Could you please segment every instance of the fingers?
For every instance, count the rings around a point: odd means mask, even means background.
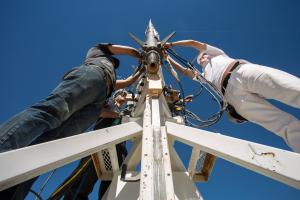
[[[172,45],[172,43],[165,43],[163,47],[165,49],[169,49]]]

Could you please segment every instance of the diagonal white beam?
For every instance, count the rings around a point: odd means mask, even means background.
[[[141,133],[142,127],[135,122],[130,122],[128,123],[108,128],[98,130],[49,142],[27,147],[6,152],[0,154],[0,191],[27,180],[46,172],[52,169],[60,167],[73,161],[92,154],[113,145],[136,136]]]
[[[263,145],[235,138],[198,129],[176,124],[171,122],[166,122],[167,129],[167,133],[175,137],[175,139],[195,147],[198,147],[204,151],[212,154],[231,162],[284,183],[296,188],[300,189],[300,175],[299,171],[300,167],[300,154]]]

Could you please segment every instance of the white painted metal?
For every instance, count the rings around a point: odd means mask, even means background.
[[[140,191],[140,199],[155,199],[154,196],[153,179],[153,155],[154,151],[153,147],[154,143],[154,140],[152,132],[151,117],[151,111],[150,98],[148,94],[146,97],[144,114],[143,121],[143,128],[142,145],[142,149],[141,170]]]
[[[124,141],[140,134],[142,130],[141,126],[134,122],[120,125],[74,136],[53,141],[6,152],[0,154],[0,190],[3,190],[17,184],[39,175],[53,169],[64,165],[73,161],[92,154],[114,144]]]
[[[160,135],[158,139],[159,139],[159,146],[160,144],[161,148],[159,148],[157,153],[160,155],[159,159],[162,159],[163,169],[162,169],[164,176],[165,183],[164,187],[165,187],[164,189],[162,184],[161,186],[160,184],[161,190],[164,190],[166,194],[166,199],[170,200],[174,200],[175,199],[174,194],[173,175],[171,165],[169,148],[168,141],[168,139],[165,126],[162,126],[161,129]]]
[[[128,171],[132,171],[136,170],[136,168],[138,164],[141,160],[142,142],[141,138],[139,138],[135,140],[133,146],[130,151],[123,163],[127,164],[127,169]]]
[[[203,200],[203,198],[201,194],[198,190],[196,186],[191,180],[188,173],[186,172],[173,172],[174,185],[175,197],[176,200]]]
[[[154,149],[153,165],[154,169],[153,179],[154,191],[156,195],[154,199],[159,199],[163,200],[168,199],[174,199],[174,192],[172,176],[171,166],[168,147],[167,137],[165,127],[161,127],[161,121],[164,119],[162,106],[160,102],[162,102],[157,98],[151,98],[152,124],[153,129]]]
[[[139,195],[140,186],[139,182],[122,182],[120,179],[120,174],[116,174],[113,179],[109,189],[109,191],[107,191],[107,197],[106,199],[122,200],[126,199],[131,200],[142,199]],[[177,200],[194,200],[198,199],[203,200],[203,199],[197,188],[190,179],[188,173],[182,172],[175,172],[173,173],[174,185],[174,199]],[[136,176],[136,172],[130,172],[129,170],[128,174],[131,176]]]
[[[186,170],[186,169],[178,154],[177,153],[174,148],[173,145],[169,145],[170,157],[172,169],[173,172],[185,172]]]
[[[118,161],[116,148],[114,144],[113,149],[112,147],[108,148],[110,155],[110,156],[112,167],[113,172],[115,172],[119,170],[119,165]]]
[[[141,91],[137,91],[142,93],[139,95],[139,99],[135,107],[135,109],[132,115],[134,116],[132,117],[138,117],[143,115],[143,112],[145,108],[145,100],[148,93],[148,83],[145,78],[144,78],[140,80],[139,84],[142,83],[145,85],[143,86]]]
[[[169,108],[166,100],[164,95],[160,95],[159,99],[160,107],[161,105],[160,112],[163,119],[162,118],[161,122],[163,126],[167,118],[171,118],[172,117],[171,112]]]
[[[135,200],[139,199],[139,195],[140,183],[138,182],[125,182],[121,181],[121,177],[120,173],[116,173],[114,177],[107,192],[106,193],[107,197],[103,199],[112,200]],[[135,172],[127,171],[127,174],[130,176],[137,176],[137,173]]]
[[[174,199],[174,193],[170,155],[168,147],[168,142],[165,127],[161,126],[161,120],[164,120],[162,106],[159,98],[154,98],[147,96],[145,104],[146,104],[144,114],[144,121],[143,126],[144,130],[143,135],[142,158],[141,169],[141,176],[140,199]]]
[[[103,149],[100,151],[92,155],[93,160],[98,177],[102,180],[112,180],[113,176],[114,173],[119,170],[119,166],[116,149],[116,145],[112,145],[105,149]]]
[[[198,154],[199,156],[200,148],[198,147],[194,147],[192,151],[192,155],[191,153],[189,164],[188,167],[188,171],[191,177],[195,174],[195,170],[197,162],[197,158],[199,157]]]
[[[300,175],[299,171],[300,167],[300,154],[263,145],[214,133],[185,126],[176,124],[168,121],[166,124],[168,134],[172,135],[177,140],[181,141],[194,147],[198,147],[202,150],[246,168],[294,187],[300,189]]]
[[[102,180],[112,180],[113,176],[113,175],[116,171],[120,170],[119,167],[118,159],[117,158],[116,145],[112,145],[105,149],[103,149],[100,151],[92,155],[94,164],[99,178]]]

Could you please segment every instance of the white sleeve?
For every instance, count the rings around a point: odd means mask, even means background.
[[[218,48],[207,44],[206,46],[206,50],[204,52],[212,56],[216,56],[221,55],[226,53],[222,50]]]
[[[204,75],[204,76],[206,79],[207,80],[211,82],[212,80],[212,70],[211,66],[206,66],[203,71]]]

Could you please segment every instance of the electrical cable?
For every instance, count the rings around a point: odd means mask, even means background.
[[[56,169],[55,169],[53,170],[52,171],[43,184],[38,194],[38,196],[36,194],[36,196],[35,200],[39,199],[38,198],[39,195],[40,196],[43,191],[51,178],[54,174],[56,171]]]
[[[78,171],[76,172],[68,179],[63,183],[50,195],[49,200],[54,200],[58,199],[63,196],[69,185],[71,185],[76,179],[85,169],[92,160],[91,158],[90,158],[86,160]]]
[[[72,199],[72,200],[76,200],[77,197],[80,191],[81,187],[82,187],[85,180],[86,180],[87,176],[91,169],[92,168],[88,168],[88,171],[84,173],[84,174],[81,180],[80,181],[79,186],[78,186]]]
[[[213,84],[206,80],[196,68],[188,61],[177,54],[174,50],[170,49],[166,49],[167,52],[173,56],[182,64],[187,68],[188,68],[194,71],[197,76],[193,79],[201,85],[201,91],[196,94],[193,96],[198,97],[201,93],[203,89],[204,88],[213,98],[213,100],[217,102],[219,107],[219,111],[211,116],[207,119],[203,120],[199,117],[190,111],[186,112],[185,113],[185,119],[187,119],[187,117],[190,117],[199,122],[199,124],[197,125],[186,120],[187,122],[189,124],[197,128],[209,126],[217,122],[221,117],[223,113],[226,109],[227,107],[227,103],[223,95]]]
[[[175,79],[179,87],[182,98],[183,99],[185,99],[185,95],[184,90],[181,83],[180,79],[177,77],[175,77],[171,70],[171,65],[169,61],[167,60],[166,60],[169,66],[169,68],[163,61],[163,65],[166,69]],[[184,120],[186,120],[185,117],[185,109],[186,105],[184,101],[182,103],[183,110],[183,114]]]

